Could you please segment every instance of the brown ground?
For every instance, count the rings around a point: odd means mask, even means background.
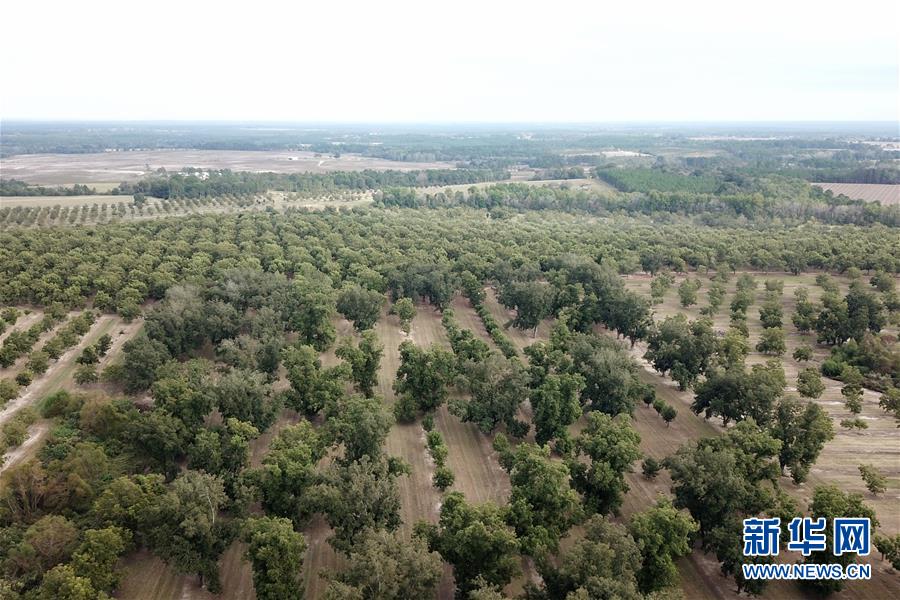
[[[511,326],[505,329],[505,334],[513,343],[520,352],[537,341],[549,339],[552,325],[552,321],[548,320],[544,320],[538,327],[536,333],[532,331],[524,331]],[[510,311],[500,304],[495,291],[493,288],[485,288],[486,296],[485,305],[490,313],[502,328],[514,317],[514,311]]]
[[[6,330],[2,333],[0,333],[0,345],[13,330],[26,330],[32,325],[40,320],[43,316],[43,311],[39,309],[30,309],[30,314],[21,314],[13,325],[7,324]],[[2,369],[0,369],[0,373],[3,373]],[[0,375],[1,378],[5,375]]]
[[[670,378],[659,376],[642,358],[645,348],[639,343],[631,352],[642,367],[640,375],[643,381],[653,384],[661,398],[678,409],[678,416],[668,427],[653,409],[640,404],[635,410],[634,425],[641,436],[641,450],[644,455],[662,458],[672,453],[685,443],[703,437],[722,434],[723,429],[719,423],[707,421],[689,410],[693,397],[690,392],[681,392]],[[846,472],[830,462],[829,453],[842,438],[839,431],[837,437],[827,445],[807,483],[796,487],[789,478],[782,478],[781,485],[799,500],[802,508],[810,499],[812,488],[823,483],[835,483],[842,488],[862,493],[868,503],[876,509],[884,531],[897,534],[898,505],[890,488],[896,490],[897,480],[894,476],[887,494],[876,499],[864,489],[854,463]],[[705,598],[741,598],[732,579],[721,576],[716,558],[696,548],[691,555],[678,561],[682,588],[686,599]],[[888,564],[873,553],[869,560],[873,565],[873,580],[866,582],[852,582],[847,585],[840,597],[864,599],[900,597],[900,580]],[[623,517],[652,506],[660,494],[668,496],[671,481],[664,470],[654,481],[647,481],[639,472],[640,464],[635,464],[635,472],[626,476],[631,490],[625,496],[622,511]],[[763,597],[769,599],[812,598],[791,582],[772,582]],[[791,281],[788,276],[778,275],[786,281],[784,297],[793,304],[793,286],[801,284],[809,288],[813,300],[817,300],[819,288],[814,286],[814,275],[802,275]],[[657,319],[681,309],[674,286],[668,293],[665,302],[657,308]],[[502,323],[513,315],[497,303],[489,292],[487,304],[495,318]],[[534,343],[529,334],[510,328],[506,333],[520,347]],[[644,288],[649,296],[649,278],[636,277],[627,283],[630,288]],[[895,470],[897,463],[890,452],[881,462],[872,461],[886,473],[893,473],[886,468],[888,461]],[[758,304],[748,309],[748,323],[753,331],[754,319],[758,328]],[[721,310],[727,326],[727,305],[734,290],[735,276],[729,286],[729,293]],[[699,295],[699,306],[691,307],[696,313],[704,303],[708,281]],[[562,542],[564,548],[580,535],[580,529],[575,527],[569,539]],[[785,307],[785,324],[789,323],[793,308]],[[574,434],[584,426],[583,419],[571,427]],[[538,339],[542,339],[541,330],[549,332],[549,322],[539,327]],[[760,274],[758,298],[762,298],[762,283],[765,278]],[[872,408],[868,401],[863,412],[864,417]],[[519,587],[521,580],[509,587],[508,592]],[[870,428],[858,438],[875,429],[870,420]],[[878,441],[871,442],[870,449],[878,447]],[[459,306],[453,305],[459,321]],[[897,430],[892,428],[895,447]],[[847,451],[848,456],[853,457],[855,452]],[[788,368],[789,385],[792,376]]]
[[[437,413],[436,422],[450,449],[448,464],[457,476],[453,489],[464,492],[471,502],[506,501],[510,485],[490,446],[491,439],[469,424],[463,424],[444,407]],[[639,377],[655,386],[659,395],[678,408],[679,415],[669,427],[653,410],[641,405],[635,409],[634,425],[641,435],[643,454],[662,458],[690,440],[722,433],[721,425],[693,414],[688,408],[692,398],[690,392],[679,392],[672,381],[644,368]],[[387,452],[405,459],[412,467],[412,475],[399,479],[404,533],[408,534],[417,520],[437,521],[441,498],[430,482],[433,469],[420,424],[395,424],[386,443]],[[835,481],[844,488],[862,491],[853,461],[862,447],[884,451],[884,443],[867,439],[883,427],[872,426],[862,434],[839,434],[827,447],[807,485],[795,486],[786,478],[781,484],[798,498],[807,498],[812,487],[825,481]],[[127,560],[129,574],[117,596],[121,598],[213,598],[198,587],[196,578],[179,576],[144,551]],[[732,579],[721,577],[716,559],[697,550],[680,561],[681,585],[686,598],[738,598]],[[304,567],[308,598],[320,598],[327,582],[314,575],[321,569],[339,569],[343,559],[328,546],[329,527],[319,517],[304,530],[309,546]],[[389,405],[395,401],[392,386],[399,362],[398,346],[407,337],[400,329],[395,316],[383,315],[375,328],[385,348],[377,390]],[[856,599],[900,597],[900,581],[884,562],[873,556],[874,580],[850,583],[840,597]],[[654,503],[659,494],[668,495],[670,480],[664,471],[653,481],[646,480],[637,472],[627,476],[630,487],[623,506],[623,518]],[[249,566],[241,559],[241,548],[236,543],[223,557],[221,566],[226,598],[253,598]],[[409,337],[419,345],[448,344],[439,313],[428,306],[418,306]],[[865,491],[866,500],[875,507],[887,530],[895,533],[896,502],[897,478],[893,473],[888,498],[874,499]],[[457,321],[493,345],[466,299],[455,298],[453,306]],[[506,333],[520,349],[549,335],[549,321],[539,326],[537,336],[510,328]],[[793,583],[771,584],[763,598],[783,599],[805,597]],[[793,303],[792,285],[807,284],[815,300],[818,288],[808,285],[813,276],[806,275],[786,283],[784,298]],[[656,310],[658,316],[680,310],[674,288]],[[507,321],[511,314],[499,305],[491,292],[486,303],[501,324]],[[257,465],[274,433],[265,433],[253,446],[253,462]],[[438,597],[452,599],[452,573],[446,566]],[[511,595],[521,590],[526,577],[534,575],[526,563],[526,574],[514,581],[506,590]],[[354,335],[347,321],[337,321],[339,336]],[[863,415],[889,422],[876,414],[868,396]],[[748,311],[748,324],[758,327],[757,304]],[[635,277],[627,283],[631,288],[645,289],[650,283]],[[728,296],[715,323],[727,323]],[[275,427],[281,427],[297,418],[287,410]],[[789,383],[797,370],[789,357],[786,361]],[[333,364],[337,360],[331,351],[322,355],[324,364]],[[699,304],[703,306],[708,282],[704,282]],[[793,309],[785,309],[785,322],[788,327]],[[644,353],[640,344],[633,351],[637,359]],[[817,349],[817,362],[825,355],[824,349]],[[884,428],[888,441],[896,440],[889,430]],[[843,465],[838,456],[846,456],[847,464]]]
[[[884,205],[895,205],[900,204],[900,185],[880,184],[833,183],[815,183],[814,185],[823,189],[832,191],[835,196],[843,194],[849,198],[854,199],[868,201],[877,201]]]
[[[797,487],[788,477],[782,480],[783,487],[803,500],[802,506],[811,498],[812,490],[817,483],[833,483],[846,490],[861,493],[876,511],[883,530],[894,534],[900,531],[900,433],[893,419],[878,407],[879,394],[866,389],[861,417],[870,427],[861,432],[850,432],[839,425],[840,421],[852,416],[843,405],[839,381],[823,377],[827,390],[815,401],[833,417],[835,438],[826,445],[811,473],[810,481]],[[816,345],[815,334],[799,334],[790,321],[795,310],[794,291],[797,287],[807,287],[813,302],[819,301],[822,291],[814,282],[815,274],[777,274],[756,274],[759,284],[754,305],[749,308],[747,318],[750,333],[751,347],[755,346],[761,330],[758,314],[759,307],[764,297],[763,283],[766,278],[784,280],[783,317],[788,352],[782,357],[789,392],[795,392],[797,372],[806,366],[818,367],[829,354],[829,347]],[[679,304],[676,287],[683,278],[679,277],[672,289],[667,292],[663,303],[654,307],[657,320],[682,311],[692,319],[699,317],[699,309],[707,303],[706,295],[710,281],[701,276],[703,286],[698,294],[698,304],[685,309]],[[873,463],[888,479],[888,491],[876,498],[865,489],[857,468],[860,463]],[[728,328],[730,303],[734,289],[735,275],[727,286],[728,292],[722,306],[714,319],[715,328],[724,331]],[[808,363],[799,363],[791,358],[793,351],[802,343],[814,347],[814,358]],[[649,295],[649,276],[628,277],[627,287]],[[677,421],[688,412],[692,395],[685,392]],[[771,359],[752,350],[747,364],[761,363]],[[845,278],[836,278],[844,294],[850,282]],[[669,385],[675,385],[666,378]]]
[[[48,395],[60,389],[81,390],[99,388],[101,384],[96,384],[86,387],[77,386],[72,379],[78,365],[75,361],[83,348],[94,343],[102,334],[109,334],[112,338],[112,344],[106,355],[98,364],[98,372],[108,365],[121,350],[122,345],[136,334],[142,325],[141,319],[126,324],[118,315],[101,315],[75,347],[69,349],[57,361],[52,361],[47,371],[41,376],[35,379],[30,386],[21,391],[19,397],[9,402],[0,413],[0,425],[12,418],[18,411],[27,406],[33,406]],[[50,430],[51,421],[40,419],[28,429],[28,436],[23,444],[7,453],[0,467],[0,472],[32,457],[48,434]]]
[[[455,168],[452,163],[434,162],[404,162],[365,157],[354,154],[343,154],[339,158],[302,151],[238,151],[216,150],[149,150],[78,154],[37,154],[10,156],[1,160],[4,177],[38,184],[57,185],[77,183],[94,184],[137,180],[160,168],[175,172],[185,167],[212,169],[230,169],[234,171],[268,171],[282,173],[345,171],[355,171],[367,169],[388,170],[405,170]]]

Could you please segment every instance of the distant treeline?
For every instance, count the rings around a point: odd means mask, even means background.
[[[814,220],[829,224],[871,225],[878,223],[891,227],[900,226],[900,209],[813,193],[806,197],[767,197],[760,193],[739,193],[724,195],[664,192],[633,193],[611,196],[578,190],[518,184],[497,184],[484,188],[472,188],[465,192],[422,194],[411,188],[388,188],[376,196],[376,205],[391,207],[428,208],[459,206],[488,209],[583,211],[601,215],[614,213],[641,214],[656,216],[666,213],[695,217],[704,224],[734,226],[736,221],[763,221],[780,220],[786,223]]]
[[[739,188],[745,191],[759,191],[761,180],[771,184],[776,177],[782,181],[777,184],[782,187],[793,179],[815,182],[882,184],[900,184],[900,169],[890,167],[830,168],[798,168],[769,170],[749,169],[734,169],[725,167],[716,169],[710,168],[694,171],[689,174],[657,168],[596,168],[596,175],[619,190],[626,192],[648,192],[654,190],[662,192],[729,193]]]
[[[532,178],[532,180],[553,180],[576,179],[580,179],[585,177],[585,170],[581,167],[571,167],[569,168],[552,168],[543,170]]]
[[[76,184],[70,187],[59,186],[47,187],[36,185],[30,185],[26,182],[14,179],[0,179],[0,196],[75,196],[97,194],[96,190],[85,185]]]
[[[771,175],[776,173],[781,176],[805,180],[811,182],[851,183],[870,184],[900,184],[900,168],[892,166],[867,166],[863,167],[850,165],[845,161],[831,160],[833,161],[820,160],[816,161],[800,161],[799,166],[795,165],[786,166],[774,164],[766,164],[756,167],[744,167],[734,170],[745,176],[756,177]]]
[[[849,183],[872,184],[900,184],[900,169],[894,168],[878,167],[876,168],[841,169],[832,169],[818,170],[809,174],[806,178],[811,181],[816,182]]]
[[[441,170],[395,171],[381,171],[369,170],[346,172],[281,174],[277,173],[233,172],[228,170],[200,171],[189,170],[181,173],[163,173],[132,183],[124,183],[112,190],[111,194],[141,194],[161,198],[196,198],[229,194],[236,195],[256,194],[271,190],[290,192],[323,193],[338,190],[370,190],[393,186],[412,187],[478,183],[509,179],[509,173],[501,170],[471,169],[445,169]]]
[[[664,171],[659,169],[624,168],[596,169],[597,176],[617,189],[626,192],[647,192],[653,190],[664,192],[680,192],[711,193],[716,191],[722,182],[716,177],[708,174],[696,175],[685,175],[680,173]]]

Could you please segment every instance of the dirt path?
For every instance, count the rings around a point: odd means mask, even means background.
[[[451,303],[451,307],[455,315],[456,320],[461,328],[471,330],[475,335],[488,344],[491,349],[499,352],[499,348],[487,332],[481,319],[477,314],[468,299],[461,295],[456,295]]]
[[[110,334],[113,340],[108,352],[98,364],[98,372],[112,361],[114,356],[121,350],[121,346],[135,335],[142,325],[142,320],[136,320],[126,325],[119,316],[108,315],[98,319],[76,347],[68,351],[56,361],[40,379],[35,381],[25,392],[32,395],[26,400],[24,396],[14,402],[23,401],[28,404],[60,389],[76,389],[72,377],[77,366],[74,361],[81,349],[93,343],[102,335],[106,333]],[[23,444],[7,453],[5,460],[0,466],[0,473],[30,458],[38,451],[51,429],[51,421],[41,420],[30,427],[26,438]],[[10,415],[0,414],[0,425],[13,416],[18,409],[8,406],[11,410]],[[19,409],[25,405],[20,403]]]
[[[43,311],[39,310],[31,309],[31,313],[20,315],[13,325],[7,324],[7,330],[0,334],[0,343],[2,343],[11,332],[17,330],[26,330],[41,319],[44,315]]]
[[[451,490],[463,492],[470,502],[479,503],[490,501],[505,503],[508,499],[510,489],[508,476],[500,466],[492,445],[492,436],[482,434],[474,424],[462,422],[443,405],[435,414],[436,429],[442,433],[449,450],[448,465],[457,477]],[[449,343],[441,319],[441,314],[426,307],[419,307],[413,336],[417,343],[422,339],[449,348]],[[459,325],[467,328],[472,321],[471,317],[478,318],[470,309],[455,311]],[[475,334],[486,335],[483,329]],[[421,437],[424,446],[425,438],[423,430]]]
[[[524,331],[511,326],[503,330],[520,352],[536,341],[549,339],[552,325],[552,320],[546,319],[539,324],[536,334],[533,335],[531,331]],[[497,321],[501,328],[515,316],[514,311],[507,310],[504,306],[501,305],[493,288],[488,287],[484,289],[486,293],[485,305],[490,313]]]
[[[81,350],[110,327],[116,317],[108,316],[102,316],[95,321],[86,335],[81,338],[76,346],[69,349],[56,361],[51,365],[45,373],[30,384],[19,397],[9,402],[0,413],[0,426],[9,421],[17,411],[24,407],[32,404],[45,395],[55,390],[74,369],[74,362]]]
[[[136,336],[143,326],[143,318],[137,318],[128,323],[119,317],[114,317],[107,331],[96,333],[98,337],[104,333],[108,333],[112,339],[110,347],[106,354],[98,364],[98,372],[110,364],[111,364],[121,351],[123,345]],[[96,338],[92,338],[92,343]]]
[[[440,506],[440,493],[430,484],[434,468],[426,449],[424,433],[419,422],[409,423],[396,423],[392,428],[386,441],[386,451],[391,455],[399,457],[411,466],[411,474],[398,479],[401,503],[402,533],[406,536],[411,536],[414,525],[419,521],[437,522]],[[377,393],[382,396],[389,407],[395,403],[396,397],[393,386],[400,363],[399,346],[405,339],[410,339],[423,348],[442,341],[434,324],[434,314],[430,307],[417,307],[417,313],[412,322],[409,337],[402,331],[397,316],[384,314],[374,328],[385,348],[378,379]],[[439,597],[452,598],[453,584],[449,572],[446,568],[439,589]]]
[[[452,489],[463,492],[471,502],[480,503],[489,500],[505,503],[509,492],[508,478],[499,465],[490,444],[490,438],[482,434],[471,424],[462,423],[443,406],[435,415],[436,429],[442,433],[449,448],[448,465],[456,474],[456,481]],[[399,480],[401,501],[402,533],[410,536],[415,523],[422,520],[436,523],[439,515],[441,494],[431,485],[434,465],[426,448],[425,433],[418,421],[410,424],[395,423],[386,441],[386,449],[389,454],[400,457],[411,466],[411,474]],[[386,349],[382,360],[377,391],[390,406],[396,401],[393,386],[399,364],[399,346],[406,338],[425,348],[434,344],[449,347],[440,313],[429,306],[417,306],[417,312],[412,322],[409,337],[401,331],[396,317],[384,315],[374,327]],[[451,571],[447,565],[437,594],[441,598],[452,599],[454,589]],[[317,597],[310,591],[309,597]]]
[[[49,329],[41,333],[30,350],[18,358],[10,367],[4,368],[0,368],[0,378],[13,378],[24,369],[27,363],[29,354],[36,350],[42,349],[46,342],[53,338],[64,325],[72,318],[78,315],[79,312],[74,311],[68,313],[64,319],[56,323]],[[41,314],[39,317],[25,325],[18,326],[14,328],[23,331],[39,321],[45,315]],[[17,323],[20,323],[24,320],[20,318]]]
[[[28,428],[27,436],[24,442],[19,446],[10,450],[4,455],[0,461],[0,474],[7,470],[16,466],[32,456],[37,450],[50,431],[50,421],[46,420],[39,420]]]

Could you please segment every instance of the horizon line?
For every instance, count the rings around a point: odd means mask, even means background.
[[[900,119],[757,119],[712,119],[708,120],[688,119],[626,119],[592,120],[483,120],[476,119],[464,120],[425,120],[333,119],[305,120],[299,119],[264,119],[246,118],[222,119],[188,118],[80,118],[58,117],[0,117],[0,122],[23,123],[215,123],[236,124],[257,123],[315,125],[367,125],[372,124],[391,125],[575,125],[662,124],[828,124],[861,123],[896,124],[900,127]]]

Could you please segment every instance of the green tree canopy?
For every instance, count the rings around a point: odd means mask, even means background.
[[[505,424],[511,431],[518,430],[515,417],[519,406],[528,396],[528,374],[518,359],[509,359],[495,353],[480,362],[467,362],[462,369],[466,380],[470,398],[462,398],[452,403],[451,409],[462,421],[475,423],[483,433],[491,433],[498,425]]]
[[[345,339],[336,352],[337,356],[347,362],[350,367],[351,376],[359,391],[367,397],[371,397],[377,381],[380,362],[383,355],[384,347],[378,340],[377,334],[370,329],[362,333],[359,346],[355,346],[350,338]]]
[[[818,404],[810,402],[804,403],[792,396],[786,396],[778,405],[770,431],[772,436],[781,441],[781,448],[779,452],[779,462],[782,470],[787,467],[791,469],[791,475],[795,482],[799,483],[805,480],[810,468],[815,462],[824,445],[835,436],[831,418]]]
[[[509,504],[508,521],[515,529],[524,553],[535,555],[543,551],[555,551],[561,538],[572,524],[581,518],[580,500],[576,491],[571,488],[569,470],[566,465],[552,460],[548,448],[526,443],[510,448],[505,437],[498,436],[494,443],[501,455],[500,460],[503,467],[509,474],[512,487]]]
[[[690,553],[691,549],[691,536],[700,528],[690,516],[675,509],[669,500],[660,500],[653,508],[633,514],[628,524],[629,532],[635,540],[641,555],[641,566],[637,573],[638,584],[641,591],[647,593],[678,584],[678,573],[675,560]]]
[[[593,512],[604,514],[617,511],[628,488],[624,476],[625,472],[630,471],[632,463],[640,458],[640,436],[633,428],[628,417],[622,414],[615,417],[592,411],[588,416],[588,425],[575,440],[576,451],[574,457],[568,461],[575,487],[582,493],[586,507]]]
[[[374,529],[356,543],[349,556],[347,567],[339,572],[330,576],[332,582],[329,587],[330,593],[336,598],[348,598],[353,597],[383,600],[404,600],[412,598],[428,598],[434,595],[442,574],[442,563],[440,555],[429,550],[424,540],[419,537],[405,539],[400,533]]]
[[[291,519],[268,517],[256,517],[247,520],[243,525],[241,537],[247,546],[244,557],[251,562],[255,594],[261,600],[302,600],[305,590],[302,578],[302,568],[306,545],[303,535],[294,531]]]
[[[383,445],[394,420],[392,415],[385,409],[383,401],[380,397],[367,398],[359,395],[352,395],[329,403],[325,410],[326,421],[325,426],[326,434],[332,443],[344,445],[344,460],[348,462],[356,461],[365,456],[375,459],[381,455]]]
[[[344,464],[334,464],[321,475],[317,484],[309,493],[318,510],[324,513],[326,520],[335,534],[328,541],[337,550],[349,555],[359,539],[371,530],[384,529],[392,532],[401,524],[399,491],[396,480],[398,473],[392,462],[383,457],[372,458],[366,455],[357,461]]]
[[[358,331],[363,331],[373,327],[381,313],[382,308],[385,302],[385,298],[382,293],[362,287],[357,284],[352,284],[345,287],[337,297],[337,310],[346,318],[352,322]]]
[[[439,553],[453,568],[458,594],[464,595],[476,586],[479,579],[489,584],[504,585],[519,573],[518,543],[514,531],[507,525],[502,510],[492,503],[469,505],[461,493],[453,492],[444,497],[438,525],[421,522],[416,525],[416,534],[426,540],[430,549]]]
[[[648,339],[648,350],[644,357],[662,374],[671,373],[672,378],[679,383],[681,389],[687,389],[706,371],[710,360],[717,347],[716,337],[710,320],[705,319],[689,322],[682,313],[672,317],[668,317],[653,330]]]

